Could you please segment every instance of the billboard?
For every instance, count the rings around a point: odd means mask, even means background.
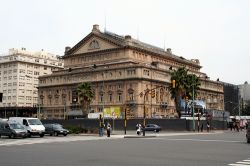
[[[107,118],[121,118],[121,108],[119,107],[107,107],[109,108],[104,108],[104,117]]]

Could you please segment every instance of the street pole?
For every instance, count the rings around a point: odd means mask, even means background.
[[[103,86],[102,84],[103,88],[103,104],[102,108],[103,114],[103,125],[104,123],[104,103],[105,97],[104,93],[105,95],[104,90],[104,71],[103,74]]]
[[[6,105],[5,107],[5,119],[6,117]]]
[[[38,109],[37,118],[40,119],[40,103],[38,103]]]
[[[145,136],[145,130],[144,129],[146,125],[146,110],[145,101],[145,97],[148,92],[147,90],[144,95],[144,102],[143,115],[143,136]]]
[[[193,131],[195,131],[195,126],[194,113],[194,82],[193,78],[194,79],[192,74],[192,105],[193,119]]]
[[[64,101],[64,121],[66,118],[66,101]]]
[[[17,106],[16,104],[16,117],[18,117],[17,112],[18,114]]]

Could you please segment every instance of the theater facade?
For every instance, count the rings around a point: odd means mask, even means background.
[[[171,73],[179,67],[185,67],[189,72],[198,76],[201,83],[197,99],[202,100],[206,103],[206,108],[214,110],[224,110],[223,85],[218,81],[210,80],[208,76],[200,71],[201,67],[198,59],[193,59],[189,60],[172,53],[171,49],[164,50],[164,49],[150,45],[135,39],[128,35],[122,36],[107,31],[101,32],[98,25],[93,25],[92,31],[72,48],[68,47],[65,48],[64,63],[64,69],[59,69],[51,74],[39,77],[39,97],[42,117],[48,119],[55,119],[76,118],[82,116],[81,106],[78,98],[76,89],[78,84],[85,82],[91,83],[94,90],[94,99],[91,103],[91,108],[87,111],[90,113],[104,112],[118,118],[123,118],[125,108],[129,108],[129,116],[137,118],[143,117],[143,110],[145,105],[147,118],[171,118],[177,116],[174,102],[171,98],[169,89]],[[151,93],[146,94],[146,91],[155,88],[155,95],[152,97]]]

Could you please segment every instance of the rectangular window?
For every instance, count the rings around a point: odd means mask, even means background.
[[[112,102],[112,94],[109,94],[109,101]]]
[[[100,101],[103,102],[103,94],[100,94]]]
[[[40,73],[36,71],[34,71],[34,75],[39,75]]]
[[[28,69],[27,74],[28,74],[32,75],[33,73],[33,71],[29,70]]]
[[[20,69],[19,72],[20,73],[25,73],[25,70],[24,69]]]
[[[122,94],[118,94],[118,101],[121,102],[122,100]]]

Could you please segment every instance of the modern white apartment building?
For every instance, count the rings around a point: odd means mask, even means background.
[[[0,56],[0,93],[3,93],[2,103],[1,101],[0,105],[0,116],[5,117],[12,114],[16,115],[18,110],[19,115],[28,110],[24,108],[36,108],[39,102],[38,97],[38,77],[47,74],[51,74],[53,70],[56,70],[63,67],[63,60],[59,56],[48,53],[43,50],[36,52],[32,52],[28,51],[24,48],[18,49],[12,48],[14,49],[9,49],[9,53]]]

